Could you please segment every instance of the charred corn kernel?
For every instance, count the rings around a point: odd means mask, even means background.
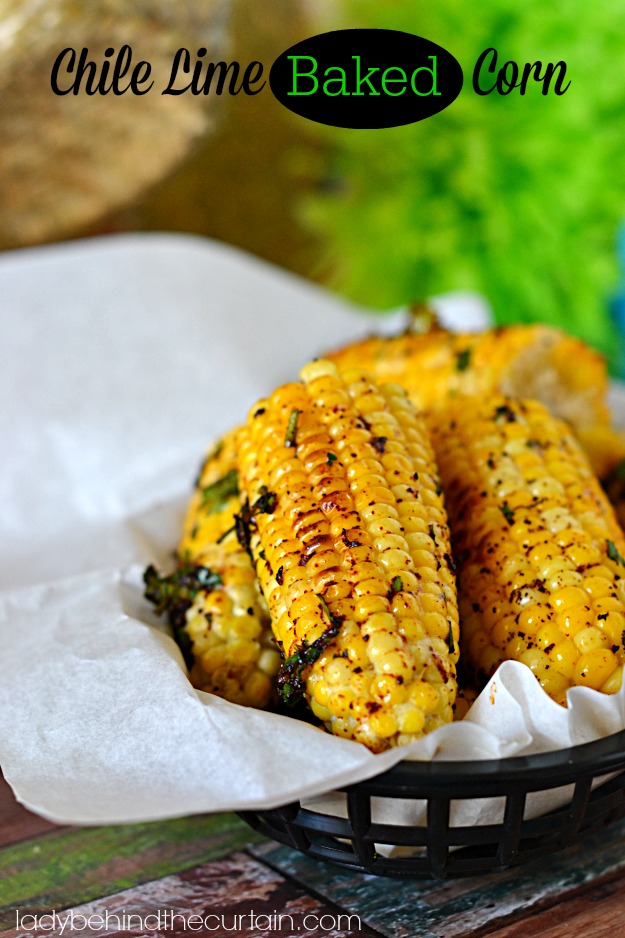
[[[373,680],[371,684],[371,691],[373,695],[379,697],[382,701],[387,701],[393,704],[402,702],[406,699],[408,692],[406,687],[402,680],[401,684],[396,677],[392,677],[384,676]],[[407,732],[404,728],[400,732]]]
[[[564,703],[567,687],[580,683],[600,690],[625,663],[625,632],[620,627],[625,621],[625,537],[585,456],[569,429],[537,402],[494,397],[483,400],[458,398],[441,411],[432,435],[444,488],[459,571],[463,664],[477,679],[486,680],[502,660],[513,658],[529,666],[548,694]],[[492,467],[505,463],[507,476],[515,479],[514,509],[510,491],[502,496]],[[567,475],[560,479],[561,491],[554,485],[536,487],[535,479],[553,479],[553,465],[567,465]],[[523,443],[524,460],[514,457],[518,444]],[[546,508],[542,493],[549,489],[550,506]]]
[[[452,718],[459,635],[454,577],[451,568],[449,534],[435,464],[425,424],[397,385],[377,385],[360,370],[342,374],[331,362],[315,362],[302,370],[302,383],[289,384],[253,408],[239,441],[240,485],[249,505],[249,544],[285,663],[279,681],[285,700],[303,694],[314,712],[333,733],[364,743],[374,751],[408,743]],[[287,463],[298,485],[275,488],[282,464]]]
[[[607,404],[608,375],[603,359],[586,345],[552,327],[541,325],[517,325],[477,334],[450,333],[436,326],[434,321],[429,331],[419,334],[409,332],[392,338],[374,337],[347,346],[327,356],[340,366],[365,368],[382,381],[395,381],[404,387],[417,408],[434,411],[454,397],[467,395],[481,398],[498,393],[515,397],[530,397],[542,401],[552,412],[568,421],[585,449],[596,473],[603,479],[625,456],[625,436],[612,429]],[[555,494],[566,481],[557,475],[547,480],[533,479],[528,484],[537,492]],[[517,448],[506,450],[516,461],[521,450],[518,444],[519,435],[513,427],[509,434],[509,443]],[[495,452],[493,456],[493,473],[506,458]],[[508,482],[502,479],[502,494]]]
[[[234,516],[241,508],[236,457],[238,429],[225,436],[208,454],[203,464],[184,520],[182,537],[178,549],[178,569],[168,577],[160,577],[152,567],[146,573],[146,595],[156,603],[158,611],[168,610],[174,633],[189,657],[191,682],[199,689],[217,694],[232,702],[261,707],[267,706],[275,695],[279,656],[273,640],[268,611],[250,558],[233,537],[220,538],[234,525]]]
[[[536,636],[536,644],[538,648],[548,653],[550,649],[560,642],[562,639],[562,631],[554,624],[548,624],[539,630]]]

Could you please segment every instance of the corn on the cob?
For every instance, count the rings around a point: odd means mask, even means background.
[[[235,513],[240,510],[236,456],[237,431],[232,431],[209,453],[202,467],[185,518],[182,538],[178,548],[178,569],[168,577],[160,577],[152,567],[146,573],[147,596],[155,602],[159,611],[168,610],[171,622],[180,643],[190,645],[190,680],[199,689],[214,693],[232,702],[259,707],[267,707],[274,695],[280,657],[273,640],[268,611],[249,556],[232,537],[224,536],[233,526]]]
[[[483,396],[494,393],[540,400],[555,414],[567,420],[584,446],[597,474],[603,478],[618,459],[611,457],[610,417],[606,401],[608,378],[603,358],[582,342],[551,327],[542,325],[515,325],[476,334],[457,334],[435,327],[423,334],[407,333],[392,338],[374,337],[345,347],[327,356],[342,368],[359,366],[371,371],[377,379],[397,382],[405,388],[417,408],[432,410],[445,405],[450,398],[459,395]]]
[[[565,705],[567,688],[581,684],[612,694],[620,687],[625,659],[625,538],[581,448],[564,422],[554,418],[539,402],[492,397],[485,401],[475,398],[453,401],[439,418],[433,437],[449,515],[458,573],[462,664],[485,680],[505,658],[521,661],[530,667],[549,695]]]
[[[276,639],[285,659],[279,682],[284,700],[304,695],[316,716],[334,733],[364,743],[374,751],[408,743],[452,718],[458,645],[457,604],[446,517],[429,439],[422,423],[399,386],[378,386],[359,371],[341,376],[333,363],[316,361],[302,369],[302,383],[288,384],[254,406],[240,440],[239,459],[242,488],[247,496],[246,529],[261,585],[270,609]]]

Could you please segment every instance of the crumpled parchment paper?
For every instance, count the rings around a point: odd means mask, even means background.
[[[361,336],[380,326],[329,293],[223,245],[185,236],[139,235],[111,237],[0,256],[0,316],[2,321],[0,507],[0,763],[20,802],[56,822],[85,824],[127,822],[212,811],[273,807],[299,798],[341,810],[333,789],[377,774],[402,759],[486,759],[551,750],[601,737],[625,727],[625,691],[609,698],[580,687],[571,691],[568,711],[549,700],[528,670],[514,663],[502,665],[463,723],[444,727],[410,747],[375,756],[360,745],[330,736],[292,718],[239,707],[190,687],[179,651],[142,596],[141,572],[148,562],[166,565],[177,540],[180,521],[196,469],[208,442],[241,418],[256,399],[295,375],[301,364],[328,348]],[[469,329],[485,325],[488,313],[476,297],[443,299],[439,305],[446,321]],[[379,819],[418,823],[419,805],[379,803]],[[453,822],[488,823],[500,807],[482,799]],[[534,815],[553,806],[553,799],[533,798]],[[384,329],[397,328],[397,316],[384,322]]]

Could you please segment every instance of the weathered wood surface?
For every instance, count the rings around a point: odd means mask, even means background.
[[[20,823],[27,839],[0,848],[0,929],[9,927],[15,920],[15,910],[43,913],[53,908],[63,909],[183,870],[242,848],[259,837],[234,815],[207,815],[152,823],[90,828],[55,828],[47,825],[46,832],[31,836],[37,821]],[[14,817],[16,809],[9,806],[8,817]]]
[[[392,880],[352,873],[308,858],[292,850],[268,842],[249,848],[254,855],[321,897],[346,910],[357,911],[366,924],[390,938],[465,938],[494,932],[502,938],[528,938],[530,923],[542,921],[541,909],[554,908],[545,920],[561,931],[545,932],[537,924],[535,933],[543,938],[554,936],[592,938],[603,933],[593,930],[598,907],[603,905],[605,891],[613,887],[605,883],[616,882],[620,886],[625,868],[625,822],[611,827],[585,844],[576,846],[558,855],[496,874],[439,881]],[[582,925],[572,932],[566,929],[557,911],[564,915],[574,908],[582,921],[581,909],[593,925]],[[519,931],[498,930],[505,921],[519,921]],[[612,938],[625,936],[624,921],[620,931],[612,931]],[[617,904],[621,899],[610,900]]]
[[[206,934],[293,938],[300,936],[415,938],[524,938],[531,933],[546,938],[618,938],[625,935],[625,822],[614,825],[588,842],[549,859],[490,876],[444,881],[400,881],[355,874],[313,860],[257,836],[234,815],[203,816],[149,824],[94,828],[58,828],[30,814],[15,803],[8,787],[0,781],[0,938],[29,934],[24,928],[16,930],[16,916],[74,910],[75,914],[135,913],[143,917],[168,910],[185,914],[217,915]],[[92,934],[126,936],[145,934],[136,919],[127,929],[96,930]],[[149,930],[156,938],[187,933],[179,918],[162,930]],[[257,927],[250,929],[249,913],[255,914]],[[232,927],[238,914],[244,917],[236,931]]]
[[[225,858],[88,903],[71,910],[76,927],[82,929],[91,916],[100,916],[111,928],[102,931],[99,919],[92,919],[95,928],[80,930],[81,935],[110,934],[122,938],[149,934],[155,938],[174,938],[191,934],[209,934],[218,938],[231,938],[232,934],[257,938],[310,938],[322,936],[329,938],[348,938],[355,935],[374,938],[375,932],[360,923],[356,915],[349,916],[307,893],[305,889],[288,882],[283,876],[244,853],[235,853]],[[12,927],[0,933],[0,938],[16,938],[25,934],[25,928]],[[201,920],[207,920],[207,931],[191,930],[184,922],[195,916],[192,925],[201,926]],[[64,920],[71,921],[69,910],[59,915],[58,933]],[[33,925],[32,919],[26,918],[18,924]]]
[[[519,920],[493,932],[490,938],[527,938],[534,935],[538,938],[621,938],[625,933],[625,880],[621,878],[594,887],[590,892],[568,898],[539,914]]]
[[[33,814],[18,804],[13,795],[12,791],[0,772],[0,847],[25,839],[53,829],[54,825]]]

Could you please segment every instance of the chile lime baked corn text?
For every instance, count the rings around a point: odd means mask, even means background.
[[[447,522],[429,439],[423,422],[398,385],[378,386],[361,372],[340,373],[334,364],[319,360],[302,369],[302,383],[288,384],[254,406],[239,440],[240,482],[248,501],[242,520],[284,661],[280,682],[282,696],[288,700],[304,695],[317,715],[333,733],[362,742],[375,751],[407,743],[451,719],[456,690],[455,665],[458,655],[457,601]]]
[[[612,694],[620,688],[625,658],[625,538],[610,506],[579,445],[564,422],[553,417],[541,403],[491,397],[485,400],[474,398],[450,402],[434,427],[434,444],[449,511],[459,583],[462,659],[464,666],[486,679],[506,658],[521,661],[530,667],[548,694],[561,703],[566,703],[566,690],[573,685],[583,685]]]
[[[149,568],[145,576],[148,598],[155,602],[159,611],[167,609],[179,643],[189,651],[191,681],[197,688],[217,694],[232,702],[265,708],[273,698],[280,657],[272,636],[268,611],[249,556],[234,538],[228,536],[240,507],[235,430],[226,435],[209,453],[202,466],[184,522],[182,538],[178,548],[179,566],[169,577],[160,577],[154,568]]]

